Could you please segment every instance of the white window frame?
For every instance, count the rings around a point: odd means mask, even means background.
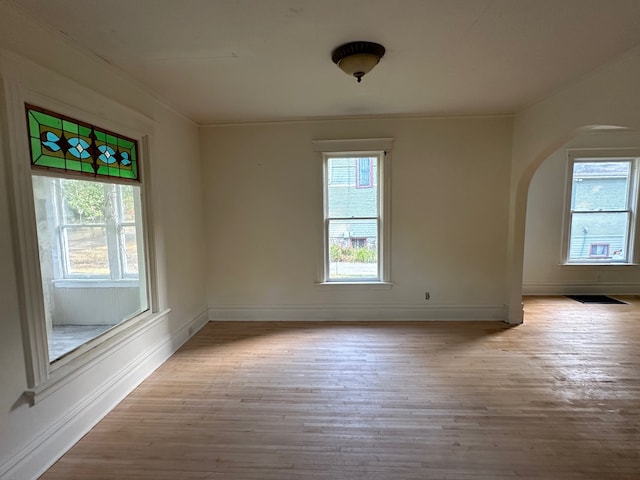
[[[27,380],[25,395],[31,405],[47,397],[73,378],[79,376],[97,362],[138,337],[169,313],[169,309],[160,310],[156,257],[151,209],[151,182],[148,164],[153,123],[144,117],[130,110],[123,123],[116,123],[90,111],[55,100],[48,96],[27,89],[14,80],[0,78],[0,87],[4,94],[1,99],[5,115],[0,116],[1,133],[8,146],[5,150],[9,197],[13,200],[12,226],[18,283],[17,287],[23,333]],[[127,136],[137,139],[139,148],[138,159],[141,176],[142,215],[145,262],[144,283],[147,289],[148,309],[140,314],[125,321],[52,363],[49,360],[48,343],[40,269],[39,252],[33,193],[32,172],[25,114],[25,104],[35,105],[115,131],[126,132]]]
[[[319,153],[322,161],[322,213],[321,217],[322,227],[322,248],[318,256],[318,277],[317,284],[324,285],[391,285],[391,261],[390,257],[391,245],[391,220],[390,216],[391,208],[391,153],[394,138],[379,138],[376,139],[318,140],[312,142],[315,150]],[[330,279],[329,270],[329,235],[328,228],[329,222],[327,201],[328,197],[329,171],[327,167],[329,158],[357,158],[366,156],[378,158],[377,164],[378,184],[377,188],[378,208],[378,273],[376,277],[359,279]]]
[[[616,148],[614,149],[568,149],[567,154],[567,166],[564,217],[562,233],[562,255],[561,264],[569,266],[584,265],[592,266],[603,265],[619,266],[630,265],[636,265],[639,254],[638,249],[639,242],[637,241],[638,229],[637,213],[640,205],[639,190],[640,149],[632,148]],[[571,202],[573,191],[573,172],[575,163],[592,162],[621,161],[630,161],[631,167],[629,181],[629,189],[626,209],[618,212],[627,212],[628,216],[627,249],[624,256],[626,261],[614,261],[608,258],[598,258],[575,260],[570,260],[570,238],[573,212]]]

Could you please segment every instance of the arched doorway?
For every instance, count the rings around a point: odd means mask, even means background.
[[[615,156],[629,154],[627,149],[640,148],[640,133],[628,130],[624,131],[610,127],[606,129],[593,127],[579,132],[569,141],[546,158],[538,167],[532,177],[528,189],[525,230],[523,268],[523,295],[605,294],[633,293],[638,283],[636,279],[639,273],[635,267],[612,265],[599,264],[583,265],[565,265],[568,252],[568,224],[566,215],[568,182],[567,178],[568,152],[575,150]],[[585,227],[584,237],[592,243],[582,246],[586,249],[601,237],[603,242],[610,242],[606,235],[598,235]],[[593,189],[601,189],[603,184],[621,180],[609,177],[594,184]],[[596,197],[599,192],[592,192]],[[637,236],[635,231],[630,235]]]

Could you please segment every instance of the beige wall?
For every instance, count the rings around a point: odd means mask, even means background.
[[[152,188],[156,237],[152,240],[157,250],[161,307],[171,309],[171,313],[114,354],[104,357],[34,406],[29,406],[23,396],[27,380],[18,297],[19,282],[10,216],[13,211],[6,168],[9,153],[6,128],[0,129],[0,302],[2,308],[0,342],[0,479],[31,479],[61,454],[124,395],[155,368],[168,352],[177,347],[186,337],[186,326],[205,312],[203,211],[198,128],[154,99],[107,64],[72,45],[63,36],[25,18],[5,1],[0,6],[0,79],[18,86],[22,91],[33,92],[115,122],[120,121],[119,113],[126,112],[152,126],[150,184]],[[5,109],[0,111],[0,126],[7,120]]]
[[[567,266],[561,264],[562,234],[565,197],[565,190],[567,183],[567,148],[640,148],[640,134],[631,132],[604,133],[584,133],[577,136],[546,159],[533,176],[529,189],[526,216],[526,230],[524,256],[523,289],[525,294],[607,293],[612,294],[635,293],[640,290],[640,266]],[[640,239],[640,222],[636,227]]]
[[[502,309],[504,302],[508,188],[511,153],[512,121],[510,116],[436,119],[389,119],[328,121],[208,127],[202,129],[208,261],[208,304],[214,307],[231,307],[226,311],[214,311],[215,315],[243,315],[234,310],[261,307],[267,316],[269,308],[296,306],[298,319],[312,314],[304,308],[343,306],[359,307],[379,305],[393,308],[385,314],[394,319],[405,308],[419,308],[423,316],[430,317],[428,309],[442,306],[459,308],[476,318],[484,314],[473,307],[486,306]],[[387,290],[350,287],[314,287],[317,280],[318,255],[322,247],[322,174],[320,157],[313,149],[312,140],[395,137],[391,163],[391,267],[393,287]],[[425,302],[425,291],[431,292],[431,301]]]

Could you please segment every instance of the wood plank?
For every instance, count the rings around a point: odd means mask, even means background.
[[[120,404],[41,478],[46,480],[287,479],[640,479],[640,298],[625,297],[629,305],[586,305],[561,297],[530,297],[525,300],[525,324],[517,327],[491,322],[215,322],[205,327]]]

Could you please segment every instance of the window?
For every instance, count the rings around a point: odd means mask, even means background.
[[[606,243],[591,243],[590,246],[590,255],[589,253],[590,258],[609,258],[609,252],[610,244]]]
[[[138,178],[136,141],[50,111],[27,104],[26,109],[30,146],[34,205],[49,362],[54,363],[67,354],[128,319],[148,309],[142,225],[141,190]]]
[[[49,362],[53,362],[127,319],[147,309],[146,286],[140,284],[140,271],[144,271],[144,250],[139,244],[143,236],[140,203],[140,187],[75,179],[60,178],[32,174],[40,264],[47,328]]]
[[[634,231],[636,226],[637,194],[637,159],[633,157],[619,156],[602,156],[571,154],[570,159],[570,171],[569,204],[567,224],[568,228],[566,247],[566,263],[601,263],[624,264],[633,262]]]
[[[325,166],[328,178],[332,178],[334,169],[343,169],[345,165],[352,171],[357,172],[356,177],[362,180],[361,165],[365,166],[367,181],[372,188],[363,188],[359,180],[353,185],[332,185],[327,183],[325,195],[325,234],[328,247],[328,258],[327,281],[380,280],[379,245],[380,229],[382,221],[380,203],[382,199],[378,187],[379,168],[385,152],[360,154],[365,156],[326,155]],[[374,173],[370,176],[370,168]]]
[[[365,158],[357,158],[356,175],[356,186],[359,188],[370,188],[374,186],[373,180],[374,174],[374,165],[371,158]]]
[[[368,239],[365,237],[362,238],[358,237],[351,237],[351,247],[355,249],[364,248],[368,247]]]
[[[313,143],[322,154],[323,166],[323,206],[323,242],[322,263],[320,283],[374,283],[389,282],[389,208],[388,204],[389,188],[389,151],[392,144],[392,139],[355,140],[317,141]]]
[[[101,279],[122,280],[128,278],[137,278],[140,267],[137,252],[138,227],[141,223],[140,214],[140,187],[131,185],[124,185],[33,175],[34,195],[40,207],[36,211],[39,239],[49,238],[48,244],[57,260],[53,266],[55,279]]]

